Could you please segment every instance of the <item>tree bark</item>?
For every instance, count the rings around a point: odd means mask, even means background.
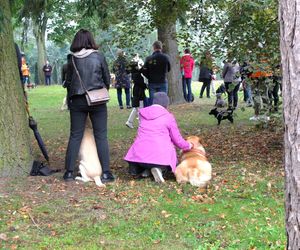
[[[17,63],[17,58],[13,38],[9,0],[2,0],[0,3],[0,10],[4,18],[0,22],[1,29],[0,34],[0,91],[1,95],[0,102],[0,177],[23,175],[24,177],[24,171],[28,173],[32,164],[32,159],[30,147],[29,132],[29,128],[25,111],[24,98],[22,86],[20,80]]]
[[[38,20],[33,21],[33,31],[36,41],[37,50],[38,54],[38,59],[37,63],[38,67],[38,78],[37,78],[39,82],[35,84],[41,84],[45,83],[44,78],[44,76],[43,67],[47,59],[45,42],[46,30],[47,21],[48,19],[44,13],[44,17],[42,18],[40,17],[36,19]]]
[[[281,57],[283,77],[283,98],[284,110],[285,132],[285,200],[287,245],[287,249],[300,249],[300,164],[300,87],[299,83],[300,75],[300,20],[299,16],[300,10],[300,4],[299,0],[281,0],[279,12],[281,36],[280,46],[281,48]]]
[[[180,64],[179,60],[180,60],[178,48],[178,44],[176,38],[176,24],[175,23],[171,24],[167,24],[163,26],[158,27],[158,38],[163,44],[163,49],[164,53],[168,54],[170,58],[171,66],[171,70],[168,74],[168,85],[169,87],[168,94],[170,98],[170,102],[173,104],[177,104],[184,103],[183,91],[182,86],[182,77],[180,71]]]

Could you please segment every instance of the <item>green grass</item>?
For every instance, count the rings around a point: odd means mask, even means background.
[[[218,128],[215,118],[207,114],[214,104],[214,99],[198,99],[199,85],[194,82],[195,102],[190,104],[171,106],[170,110],[174,113],[183,134],[197,134],[203,137],[213,168],[213,179],[206,193],[189,185],[177,185],[173,178],[168,178],[165,185],[158,185],[150,179],[140,180],[133,180],[126,174],[127,165],[122,159],[134,138],[136,131],[126,128],[124,124],[129,114],[130,110],[118,110],[115,90],[111,90],[112,99],[109,103],[109,136],[111,155],[111,166],[118,179],[115,183],[108,185],[106,189],[99,189],[92,183],[63,183],[60,174],[46,178],[32,177],[21,179],[0,180],[0,234],[6,234],[7,241],[0,240],[0,249],[164,249],[284,249],[285,244],[282,165],[280,154],[282,147],[271,149],[280,138],[277,134],[269,138],[272,133],[268,130],[257,130],[248,120],[253,113],[251,108],[237,111],[233,126],[224,120]],[[59,110],[66,91],[59,86],[37,88],[30,91],[29,97],[32,114],[38,122],[40,131],[47,144],[52,161],[52,165],[62,167],[69,130],[69,113]],[[33,151],[38,155],[36,144]],[[265,142],[265,147],[259,148]]]

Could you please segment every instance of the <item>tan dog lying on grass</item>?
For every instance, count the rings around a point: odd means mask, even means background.
[[[206,153],[204,148],[200,142],[200,138],[196,136],[190,136],[186,140],[194,145],[193,149],[182,153],[180,159],[180,164],[176,167],[175,173],[176,179],[178,183],[183,183],[190,182],[191,185],[203,188],[205,188],[211,179],[212,172],[212,168],[206,157]]]
[[[96,145],[90,118],[88,116],[86,123],[86,125],[83,138],[81,144],[79,154],[79,169],[81,176],[82,177],[77,177],[74,179],[79,180],[85,182],[91,181],[95,181],[96,185],[100,187],[105,187],[101,180],[102,169],[98,156]]]

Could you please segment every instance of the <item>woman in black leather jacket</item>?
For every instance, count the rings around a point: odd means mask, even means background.
[[[72,55],[68,63],[68,70],[66,84],[68,95],[68,104],[70,111],[70,118],[71,128],[65,163],[66,171],[63,177],[65,181],[69,181],[74,180],[74,170],[79,151],[82,138],[84,133],[87,116],[89,115],[92,122],[94,134],[98,155],[102,168],[102,182],[109,182],[114,181],[114,177],[111,173],[109,165],[109,151],[107,135],[107,108],[106,104],[102,104],[94,106],[88,106],[85,95],[85,91],[82,87],[72,61],[73,60],[84,85],[87,90],[99,89],[104,87],[109,89],[110,83],[110,75],[107,63],[105,57],[98,52],[98,48],[91,33],[87,30],[81,29],[76,34],[70,48]]]

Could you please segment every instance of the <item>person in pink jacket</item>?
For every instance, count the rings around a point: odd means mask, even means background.
[[[142,175],[142,177],[148,177],[150,170],[156,182],[164,182],[162,171],[171,168],[172,172],[175,172],[177,161],[175,146],[185,151],[192,148],[192,144],[183,139],[178,128],[175,118],[167,109],[169,103],[169,99],[166,93],[162,92],[158,92],[154,94],[153,105],[139,110],[139,126],[136,138],[132,146],[131,146],[124,159],[129,163],[129,171],[131,175],[136,176]]]
[[[192,91],[191,87],[192,77],[194,66],[194,60],[190,53],[190,51],[189,49],[185,49],[184,51],[184,55],[182,56],[180,60],[180,64],[182,75],[182,79],[183,91],[184,97],[187,102],[192,102]]]

